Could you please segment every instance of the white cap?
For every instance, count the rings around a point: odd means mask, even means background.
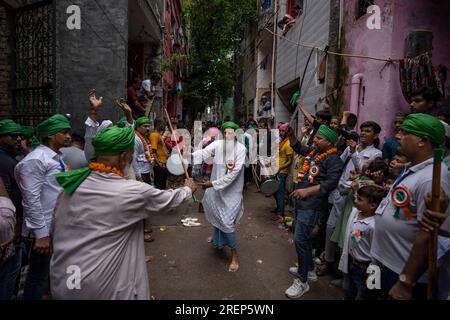
[[[149,80],[146,80],[142,81],[142,88],[146,91],[148,92],[151,91],[151,81]]]

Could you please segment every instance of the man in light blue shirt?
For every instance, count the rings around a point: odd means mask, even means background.
[[[57,198],[62,189],[55,179],[54,174],[67,171],[67,167],[62,159],[59,149],[70,142],[70,123],[65,116],[57,114],[40,123],[37,128],[41,144],[25,157],[15,168],[15,177],[21,191],[24,215],[22,233],[29,258],[29,269],[24,288],[24,299],[37,300],[42,299],[44,284],[48,281],[49,265],[51,256],[50,247],[50,238],[49,234]]]

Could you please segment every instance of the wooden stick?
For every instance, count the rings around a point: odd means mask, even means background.
[[[428,262],[429,267],[428,270],[428,281],[427,294],[428,300],[435,300],[437,291],[437,246],[438,230],[434,230],[431,234],[429,243]],[[443,150],[439,149],[435,149],[434,156],[433,172],[432,189],[432,198],[431,211],[440,211],[440,205],[441,163],[444,155]]]

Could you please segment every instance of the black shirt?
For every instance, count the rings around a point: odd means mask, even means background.
[[[309,180],[305,179],[298,183],[296,189],[303,189],[314,186],[320,185],[320,192],[318,195],[310,196],[300,200],[296,200],[296,208],[307,210],[313,209],[319,211],[324,209],[328,201],[328,197],[331,191],[333,191],[337,186],[343,170],[343,162],[337,153],[329,155],[318,163],[319,173],[314,179],[314,183],[310,183]],[[294,144],[296,145],[291,146],[296,153],[306,156],[313,150],[311,147],[304,147],[299,143]]]
[[[22,202],[21,192],[15,179],[14,174],[14,169],[18,162],[14,157],[15,155],[8,151],[4,149],[0,148],[0,176],[2,179],[9,196],[14,205],[16,209],[16,216],[21,219],[23,215]]]

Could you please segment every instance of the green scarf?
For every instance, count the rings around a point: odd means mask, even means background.
[[[45,120],[38,124],[37,129],[38,136],[41,140],[42,139],[55,134],[64,130],[71,129],[71,126],[69,121],[64,115],[60,114],[56,114],[51,117]]]
[[[101,131],[92,138],[92,142],[95,152],[95,156],[109,156],[118,155],[123,152],[134,148],[135,138],[134,130],[128,126],[124,127],[112,126]],[[88,167],[77,169],[77,170],[56,174],[55,177],[58,183],[64,188],[65,192],[72,194],[90,174],[92,170]]]
[[[318,130],[317,133],[329,141],[334,145],[337,143],[339,138],[338,133],[327,126],[325,125],[321,125]]]

